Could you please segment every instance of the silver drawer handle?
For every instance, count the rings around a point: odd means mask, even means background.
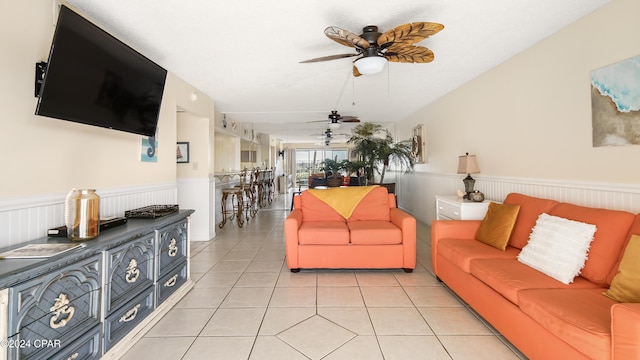
[[[77,352],[73,354],[66,359],[68,360],[74,360],[78,358],[79,354],[79,352],[78,354]]]
[[[164,285],[166,287],[172,287],[176,284],[177,280],[178,274],[176,274],[165,282]]]
[[[140,274],[140,272],[138,268],[137,267],[137,262],[135,259],[131,259],[131,260],[127,268],[126,267],[126,272],[125,279],[127,283],[134,283],[138,278]]]
[[[128,322],[134,320],[137,314],[137,313],[141,306],[142,305],[138,304],[137,305],[125,313],[119,320],[119,322]]]
[[[178,247],[176,244],[177,242],[175,238],[172,238],[168,247],[168,255],[171,257],[175,257],[178,253]]]
[[[72,318],[74,314],[75,308],[69,305],[69,300],[67,294],[61,293],[56,299],[54,305],[49,310],[55,313],[50,319],[49,325],[53,329],[64,327]],[[64,318],[60,317],[64,316]]]

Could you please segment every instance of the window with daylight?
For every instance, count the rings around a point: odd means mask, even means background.
[[[324,172],[321,165],[325,158],[336,159],[338,162],[349,158],[347,149],[297,149],[295,154],[296,170],[296,183],[304,185],[308,183],[309,176],[313,173],[320,173]]]

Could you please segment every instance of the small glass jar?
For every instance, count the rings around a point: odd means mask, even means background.
[[[89,240],[95,238],[99,233],[99,223],[100,219],[99,210],[99,205],[100,197],[96,194],[95,189],[72,189],[66,197],[65,206],[65,222],[67,229],[67,236],[70,240],[77,241]]]
[[[485,197],[484,196],[483,192],[477,191],[477,190],[471,193],[470,194],[470,198],[475,202],[483,202]]]

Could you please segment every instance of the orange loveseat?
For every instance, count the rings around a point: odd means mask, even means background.
[[[604,295],[616,274],[627,244],[632,234],[640,234],[640,217],[628,212],[585,207],[513,193],[506,197],[504,204],[519,205],[519,211],[505,252],[474,239],[482,221],[438,220],[432,222],[432,258],[435,275],[457,294],[530,359],[640,359],[640,303],[619,303]],[[595,225],[597,229],[591,243],[586,262],[579,275],[569,284],[563,283],[518,261],[517,256],[528,242],[538,217],[541,213]]]
[[[396,207],[395,195],[388,193],[386,187],[365,187],[330,188],[325,190],[309,189],[294,197],[294,208],[285,221],[286,254],[288,266],[292,272],[297,272],[302,268],[402,268],[409,273],[415,268],[416,258],[416,219]],[[358,197],[345,212],[344,206],[353,197]]]

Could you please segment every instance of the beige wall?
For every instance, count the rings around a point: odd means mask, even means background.
[[[640,157],[640,146],[610,147],[592,147],[591,126],[590,71],[640,54],[640,22],[636,19],[640,11],[640,2],[636,0],[616,0],[597,11],[562,30],[426,107],[399,124],[399,138],[407,138],[416,124],[426,124],[429,164],[416,166],[416,171],[446,174],[454,174],[457,170],[457,157],[467,152],[477,155],[482,176],[509,177],[602,183],[637,184],[640,180],[640,167],[634,165]]]
[[[210,154],[209,147],[209,133],[214,131],[209,126],[209,119],[197,116],[189,112],[177,112],[177,142],[189,142],[189,163],[183,163],[177,164],[177,178],[207,178],[209,174],[209,158]]]
[[[214,144],[215,150],[215,172],[221,172],[225,171],[227,172],[235,170],[240,170],[240,138],[238,137],[218,132],[216,132]]]
[[[176,108],[180,106],[199,116],[213,118],[214,102],[201,94],[196,102],[191,100],[191,94],[198,91],[172,74],[168,75],[160,114],[158,163],[144,163],[140,161],[142,136],[34,115],[36,104],[34,94],[34,66],[37,61],[46,61],[55,25],[55,8],[51,0],[11,1],[11,9],[0,13],[0,41],[2,52],[0,59],[0,97],[2,112],[0,116],[0,146],[1,154],[0,197],[8,197],[65,192],[74,187],[89,188],[106,188],[176,181],[175,145],[176,139]]]

